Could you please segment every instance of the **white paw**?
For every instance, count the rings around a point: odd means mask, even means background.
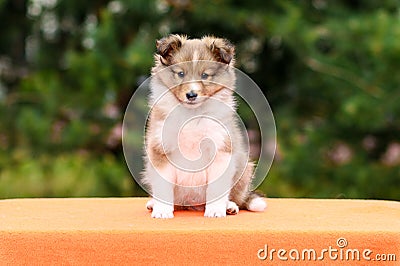
[[[206,207],[204,215],[206,217],[212,217],[210,218],[217,217],[225,217],[226,215],[227,208],[226,204],[207,204]]]
[[[228,201],[228,203],[226,209],[226,213],[230,215],[235,215],[239,213],[239,208],[236,203],[232,201]]]
[[[154,204],[154,200],[152,199],[150,199],[146,204],[146,208],[151,211],[153,208]]]
[[[248,210],[257,212],[261,212],[265,210],[267,206],[267,204],[264,199],[265,198],[258,197],[253,199],[252,199],[248,205]]]
[[[151,216],[153,218],[158,218],[165,219],[172,218],[174,217],[173,213],[174,209],[174,206],[172,205],[167,204],[159,202],[154,202],[153,200],[154,203]]]

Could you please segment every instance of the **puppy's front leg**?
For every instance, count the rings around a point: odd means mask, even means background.
[[[228,200],[229,193],[227,193],[220,198],[216,200],[213,197],[209,203],[208,199],[206,204],[204,216],[207,217],[224,217],[226,216],[226,212]],[[207,190],[207,199],[209,194],[213,194],[213,192],[214,188],[210,189],[209,187]]]
[[[174,217],[173,213],[174,209],[174,206],[168,203],[163,202],[157,199],[153,199],[154,201],[153,209],[152,212],[151,217],[154,218],[163,218],[165,219]]]
[[[204,216],[207,217],[226,217],[227,208],[229,201],[229,195],[236,169],[232,161],[231,160],[232,158],[230,154],[224,154],[217,155],[214,161],[207,170],[208,172],[208,186],[206,192],[206,204]]]
[[[151,181],[153,201],[152,206],[152,212],[151,217],[156,218],[173,218],[174,204],[174,183],[170,181],[172,181],[171,171],[166,168],[162,169],[156,169],[150,165],[146,173]]]

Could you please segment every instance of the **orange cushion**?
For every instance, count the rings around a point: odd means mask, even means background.
[[[175,218],[168,220],[152,219],[145,207],[146,198],[70,198],[68,199],[22,199],[0,200],[0,263],[15,265],[50,264],[54,263],[71,265],[92,264],[136,265],[141,264],[196,264],[203,265],[213,263],[250,265],[285,261],[285,265],[298,265],[311,264],[326,265],[336,262],[344,263],[350,259],[352,265],[363,265],[374,262],[378,265],[400,265],[400,202],[362,200],[273,199],[267,199],[268,207],[264,213],[256,213],[242,211],[237,215],[220,218],[204,218],[202,212],[190,211],[175,211]]]

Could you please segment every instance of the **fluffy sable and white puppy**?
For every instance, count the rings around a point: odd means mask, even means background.
[[[237,214],[241,208],[253,211],[263,211],[266,207],[266,203],[262,197],[248,189],[253,177],[254,165],[249,160],[245,134],[240,128],[233,94],[236,78],[234,68],[234,47],[228,40],[208,36],[198,39],[192,39],[179,35],[171,35],[156,42],[157,51],[150,84],[151,93],[149,102],[151,109],[147,125],[145,147],[145,168],[143,174],[143,183],[147,185],[153,197],[147,204],[147,208],[152,211],[152,218],[173,218],[174,207],[181,206],[192,207],[205,209],[204,217],[223,217],[227,214]]]

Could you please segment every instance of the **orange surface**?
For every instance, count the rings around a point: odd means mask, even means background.
[[[254,213],[242,211],[237,215],[224,218],[204,218],[202,212],[190,211],[175,211],[175,218],[168,220],[152,219],[145,207],[146,198],[76,198],[74,199],[28,199],[0,200],[0,265],[23,265],[52,264],[75,265],[89,264],[102,265],[175,264],[277,265],[400,265],[400,203],[387,201],[291,199],[267,199],[268,207],[264,213]],[[383,263],[376,259],[387,259]]]

